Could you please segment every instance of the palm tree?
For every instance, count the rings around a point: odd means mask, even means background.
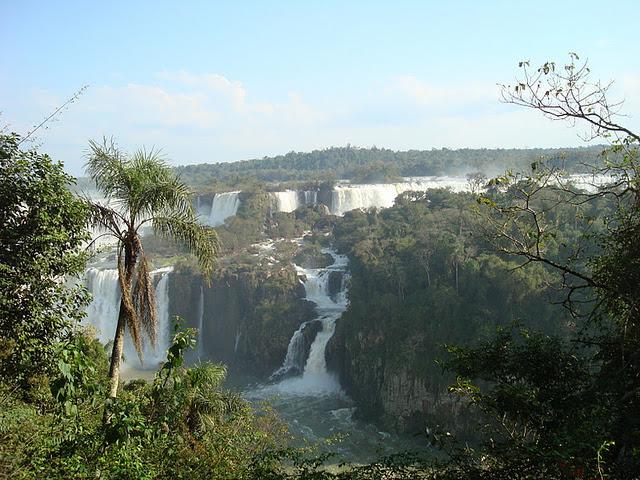
[[[87,199],[91,209],[90,226],[104,232],[101,236],[111,236],[117,240],[117,264],[121,298],[117,327],[115,333],[109,373],[109,395],[113,398],[117,395],[125,329],[128,328],[138,355],[142,361],[142,334],[146,334],[155,346],[157,323],[155,293],[151,279],[149,265],[143,247],[140,233],[142,228],[151,225],[156,234],[173,240],[185,246],[198,258],[201,269],[205,275],[209,275],[219,250],[218,238],[214,230],[198,223],[191,201],[191,193],[163,160],[157,151],[140,150],[129,157],[122,153],[111,140],[103,139],[102,144],[91,141],[86,170],[100,193],[107,199],[104,204]]]

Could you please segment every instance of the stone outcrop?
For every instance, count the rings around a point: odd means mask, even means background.
[[[404,345],[388,345],[384,330],[352,328],[346,323],[350,320],[344,317],[338,321],[335,334],[327,348],[327,360],[329,370],[336,372],[345,391],[357,404],[357,415],[363,419],[378,423],[384,428],[398,432],[421,433],[427,428],[434,430],[440,425],[445,425],[459,433],[464,433],[468,430],[467,419],[461,416],[462,410],[458,399],[449,394],[443,385],[447,382],[435,382],[423,375],[412,366],[399,363],[388,352],[392,349],[403,349]]]
[[[265,378],[280,366],[286,354],[289,339],[302,323],[313,318],[313,305],[304,299],[304,290],[293,267],[277,265],[270,269],[245,267],[223,268],[217,272],[208,286],[200,275],[188,269],[177,269],[171,277],[170,294],[171,314],[183,317],[188,327],[198,328],[200,320],[200,291],[203,295],[202,346],[191,354],[193,360],[199,352],[200,358],[224,363],[234,372]]]

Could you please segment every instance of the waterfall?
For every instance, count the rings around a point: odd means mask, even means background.
[[[318,192],[315,190],[300,191],[292,190],[284,190],[286,191],[274,192],[271,194],[275,200],[277,211],[282,212],[292,212],[301,206],[305,205],[316,204]]]
[[[402,182],[382,184],[345,184],[335,186],[332,192],[330,211],[335,215],[342,216],[345,212],[356,209],[367,209],[372,207],[387,208],[393,206],[397,196],[406,191],[424,191],[435,188],[448,188],[456,192],[469,190],[469,185],[466,177],[411,177]]]
[[[276,201],[277,211],[282,212],[292,212],[296,210],[299,206],[299,201],[298,192],[294,190],[286,190],[279,192],[273,192],[272,194],[275,198]]]
[[[216,193],[213,199],[211,208],[207,222],[208,225],[213,226],[217,226],[223,224],[227,218],[236,215],[240,202],[239,191],[233,191],[235,192]]]
[[[304,205],[308,205],[317,204],[317,200],[318,192],[317,190],[312,190],[310,191],[305,191],[301,192],[303,196],[304,200]]]
[[[392,183],[368,184],[356,184],[344,183],[336,185],[332,190],[329,208],[332,214],[341,216],[348,211],[356,209],[381,208],[388,208],[393,206],[397,196],[406,191],[424,191],[437,188],[448,188],[455,192],[469,191],[469,183],[466,177],[442,176],[427,176],[425,177],[409,177],[400,182]],[[291,212],[303,205],[318,204],[318,190],[285,190],[271,194],[275,201],[277,210],[281,212]]]
[[[93,326],[96,330],[96,337],[105,344],[112,340],[116,329],[120,303],[120,290],[118,280],[118,273],[116,269],[100,269],[91,267],[86,270],[85,277],[85,285],[94,298],[88,307],[84,323]],[[153,368],[166,359],[166,354],[171,342],[171,328],[169,316],[169,310],[168,279],[173,267],[167,267],[150,272],[154,281],[158,279],[155,288],[157,303],[158,322],[157,333],[157,343],[155,348],[147,341],[143,343],[143,358],[144,364],[141,364],[136,352],[129,334],[125,335],[124,356],[124,364],[130,367],[139,368]]]
[[[234,347],[234,354],[237,353],[241,336],[241,332],[238,331],[236,334],[235,338]]]
[[[371,184],[367,185],[339,185],[335,187],[332,193],[331,204],[331,213],[341,216],[348,211],[356,209],[365,209],[373,207],[386,208],[393,206],[396,196],[400,193],[394,184]]]
[[[87,269],[85,273],[85,286],[91,293],[93,298],[86,310],[86,316],[82,323],[90,325],[95,329],[95,334],[101,343],[105,344],[112,340],[114,335],[119,312],[120,298],[120,288],[118,282],[118,271],[115,269],[100,269],[91,267]]]
[[[277,380],[293,373],[302,373],[305,365],[305,345],[304,330],[310,322],[304,322],[294,333],[289,342],[285,358],[282,365],[271,375],[270,379]]]
[[[157,304],[158,323],[157,328],[157,343],[155,349],[149,342],[145,342],[143,346],[143,358],[145,367],[153,367],[166,360],[167,352],[171,344],[172,336],[172,330],[169,317],[169,273],[173,270],[173,266],[156,270],[151,273],[153,277],[160,275],[160,278],[157,283],[155,289]],[[134,358],[138,364],[139,360],[136,354]]]
[[[335,331],[335,322],[347,308],[346,283],[344,276],[340,293],[332,299],[329,290],[329,280],[331,272],[345,272],[348,261],[346,257],[338,254],[331,249],[323,248],[323,253],[329,253],[334,259],[334,263],[326,268],[308,269],[299,266],[295,266],[304,286],[306,299],[316,304],[317,318],[321,323],[322,327],[315,337],[312,344],[301,376],[284,379],[277,386],[281,392],[306,395],[311,394],[319,394],[323,395],[340,393],[341,389],[337,378],[327,371],[325,352],[328,343]],[[294,334],[289,343],[286,356],[282,365],[273,375],[276,376],[294,368],[299,361],[303,332],[307,325],[303,324]]]
[[[195,200],[195,208],[197,216],[199,221],[205,224],[208,223],[211,210],[210,206],[205,202],[203,200],[200,196],[197,196]]]

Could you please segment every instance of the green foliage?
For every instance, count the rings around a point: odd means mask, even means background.
[[[567,336],[553,337],[525,331],[517,336],[503,330],[493,339],[475,348],[449,348],[453,357],[449,365],[460,377],[453,390],[482,411],[486,418],[484,444],[460,455],[457,462],[477,471],[488,470],[488,474],[510,478],[637,478],[640,474],[640,396],[639,371],[640,331],[637,307],[640,295],[637,286],[639,216],[637,147],[634,138],[625,142],[622,154],[602,167],[594,166],[594,173],[612,174],[613,182],[590,194],[564,183],[555,169],[539,164],[531,176],[507,174],[495,182],[497,189],[486,196],[479,211],[493,244],[503,252],[521,260],[527,272],[530,266],[543,266],[560,280],[556,284],[563,289],[562,301],[572,316]]]
[[[69,190],[74,180],[64,172],[61,164],[33,150],[21,151],[18,147],[19,137],[15,135],[0,135],[0,374],[26,386],[34,375],[49,374],[55,369],[58,342],[67,338],[75,321],[81,317],[88,296],[83,288],[68,286],[64,278],[78,276],[82,271],[84,263],[81,247],[89,238],[84,226],[87,209]]]
[[[335,244],[350,257],[349,307],[337,324],[332,351],[343,352],[344,360],[336,353],[334,367],[343,374],[351,394],[362,401],[364,414],[379,419],[383,411],[379,392],[389,387],[389,377],[405,375],[425,386],[432,396],[428,408],[416,413],[416,419],[393,425],[402,428],[423,429],[425,420],[436,423],[458,422],[459,408],[425,418],[441,405],[453,404],[447,399],[446,386],[453,380],[436,361],[444,355],[442,345],[447,343],[468,344],[492,335],[494,325],[509,325],[516,320],[549,331],[562,331],[562,309],[547,303],[557,296],[547,285],[549,274],[542,268],[533,268],[526,272],[517,268],[517,264],[494,252],[483,236],[477,234],[478,224],[471,205],[473,197],[467,194],[455,194],[441,190],[432,190],[425,193],[411,193],[400,196],[396,206],[379,212],[350,212],[338,220],[334,230]],[[386,421],[399,422],[395,417]]]
[[[104,367],[106,360],[104,349],[97,340],[85,333],[75,335],[65,342],[58,344],[57,361],[57,369],[52,378],[50,389],[54,399],[60,404],[65,415],[69,417],[78,415],[78,404],[84,402],[91,402],[95,405],[96,396],[102,392],[102,379],[107,375]]]
[[[518,472],[549,472],[581,469],[594,472],[598,451],[607,438],[602,421],[607,416],[593,388],[588,357],[560,338],[522,329],[518,332],[499,328],[496,338],[472,348],[448,347],[451,356],[448,367],[460,376],[451,390],[467,399],[483,413],[487,439],[483,453],[492,457],[493,469],[511,473],[515,479]]]
[[[138,380],[126,384],[119,397],[107,400],[106,408],[107,422],[102,421],[106,379],[101,373],[107,369],[107,359],[103,349],[95,347],[96,341],[80,336],[60,350],[59,376],[51,384],[52,395],[36,404],[26,401],[5,382],[0,383],[0,472],[16,479],[47,478],[51,479],[84,478],[126,479],[191,478],[251,479],[252,457],[281,446],[282,427],[268,411],[256,411],[237,395],[223,390],[221,386],[226,370],[219,365],[203,364],[188,368],[184,367],[183,354],[195,344],[193,331],[177,331],[165,364],[151,384]]]

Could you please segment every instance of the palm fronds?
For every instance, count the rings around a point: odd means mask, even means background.
[[[86,170],[98,189],[106,197],[107,205],[86,199],[91,211],[89,221],[91,228],[103,230],[119,240],[118,267],[122,298],[122,303],[128,328],[138,355],[142,361],[142,333],[146,334],[155,346],[157,333],[157,311],[155,295],[148,264],[141,245],[140,228],[150,222],[157,234],[181,244],[197,257],[205,278],[209,277],[220,248],[218,238],[214,230],[198,224],[189,189],[171,169],[158,150],[139,150],[130,156],[123,154],[112,139],[103,138],[101,142],[91,141]],[[128,252],[124,261],[123,252]]]
[[[218,237],[214,229],[202,225],[196,222],[194,215],[182,215],[174,213],[166,216],[157,216],[152,219],[152,224],[155,232],[160,236],[174,240],[188,248],[188,250],[198,258],[200,267],[205,277],[209,276],[215,264],[215,260],[220,250],[220,245]]]
[[[118,211],[94,201],[88,197],[84,197],[83,200],[88,207],[88,216],[87,221],[89,227],[100,231],[104,231],[110,235],[118,239],[123,239],[123,231],[126,227],[126,220]]]
[[[85,166],[87,172],[96,185],[96,188],[101,192],[109,199],[114,199],[118,201],[122,201],[128,197],[131,187],[129,178],[126,171],[127,161],[126,157],[117,147],[113,139],[107,139],[105,136],[101,144],[94,141],[90,141],[90,152],[88,156],[88,160]]]
[[[146,255],[141,252],[135,279],[134,281],[132,295],[134,306],[142,327],[146,333],[152,344],[155,347],[157,340],[157,326],[158,320],[155,290],[153,284]]]

